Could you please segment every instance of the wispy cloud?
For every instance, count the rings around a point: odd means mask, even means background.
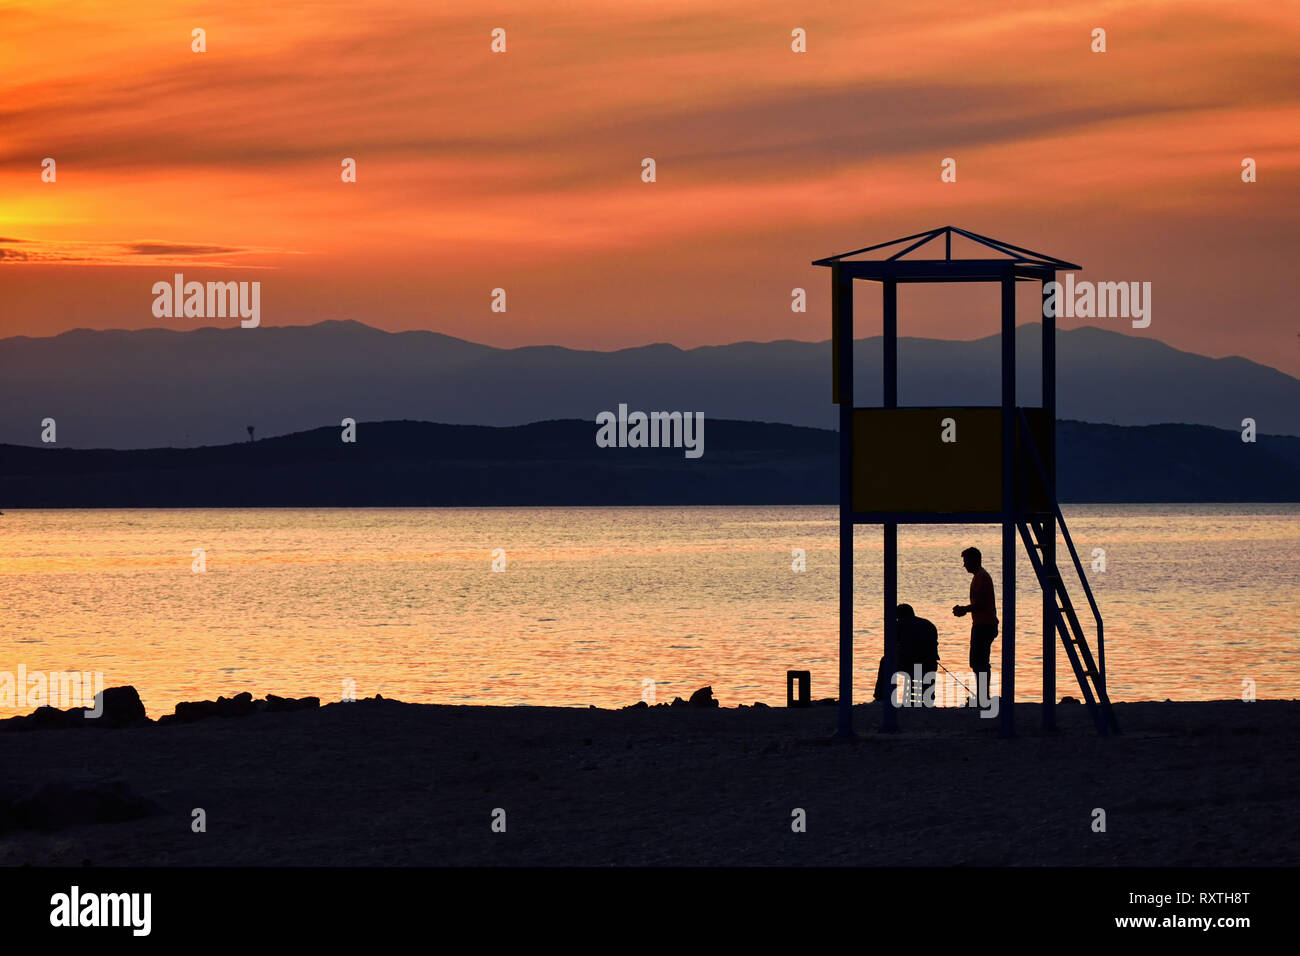
[[[50,241],[9,238],[0,238],[0,262],[37,264],[42,263],[72,263],[84,265],[179,265],[228,266],[239,264],[241,268],[250,267],[245,263],[239,263],[237,257],[253,255],[265,256],[276,250],[233,247],[149,240],[119,243],[90,242],[66,240]],[[21,243],[23,248],[6,248]],[[254,264],[258,268],[266,266]]]

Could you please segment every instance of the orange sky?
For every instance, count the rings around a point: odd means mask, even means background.
[[[828,274],[809,260],[949,223],[1084,264],[1083,279],[1152,281],[1153,323],[1143,331],[1106,319],[1107,327],[1212,355],[1240,354],[1300,375],[1300,322],[1296,322],[1300,149],[1300,5],[1196,2],[803,4],[761,2],[421,3],[242,2],[0,3],[0,334],[48,335],[73,327],[191,327],[204,321],[153,318],[151,284],[182,270],[189,279],[260,279],[263,327],[351,317],[387,329],[427,328],[494,345],[551,343],[603,349],[665,340],[681,345],[829,336]],[[996,291],[904,291],[902,333],[968,339],[996,331]],[[790,312],[790,289],[809,289],[808,314]],[[358,183],[340,182],[341,158],[357,158]],[[1240,182],[1244,156],[1259,161],[1259,183]],[[957,159],[958,182],[939,181],[942,158]],[[507,29],[507,53],[490,52],[492,28]],[[658,182],[641,183],[641,159],[656,158]],[[807,30],[808,53],[790,52],[793,28]],[[1093,28],[1107,29],[1107,53],[1090,52]],[[508,312],[492,313],[490,291],[507,289]],[[207,53],[190,51],[192,28],[207,30]],[[57,160],[57,183],[41,182],[41,160]]]

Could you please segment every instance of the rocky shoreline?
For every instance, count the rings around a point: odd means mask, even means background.
[[[189,723],[210,717],[239,717],[262,712],[270,713],[312,709],[320,706],[319,697],[285,698],[268,694],[265,699],[255,700],[250,692],[244,692],[229,698],[222,696],[213,701],[181,702],[176,704],[174,713],[159,717],[156,721],[148,717],[141,698],[133,685],[106,688],[98,693],[93,707],[60,710],[51,706],[39,707],[30,714],[0,720],[0,730],[26,730],[94,728],[111,729],[152,724]]]
[[[0,730],[91,729],[115,729],[133,726],[183,724],[214,717],[226,718],[247,716],[258,713],[275,713],[315,709],[321,706],[319,697],[289,698],[268,694],[262,699],[254,699],[252,692],[243,692],[230,697],[220,696],[215,700],[177,702],[173,713],[164,715],[155,720],[149,717],[137,690],[131,684],[105,689],[97,693],[93,707],[61,710],[51,706],[38,707],[33,713],[0,720]],[[622,709],[674,708],[683,707],[708,708],[720,706],[709,685],[696,691],[687,699],[678,696],[670,703],[647,704],[644,700]],[[834,698],[812,702],[818,705],[835,704]],[[755,702],[754,708],[768,708],[767,703]],[[384,701],[382,694],[366,700]]]

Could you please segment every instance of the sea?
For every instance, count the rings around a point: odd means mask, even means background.
[[[810,670],[813,698],[837,696],[839,651],[838,514],[834,507],[736,507],[81,510],[9,511],[0,516],[0,676],[73,671],[137,688],[151,717],[171,712],[176,702],[248,692],[331,701],[375,695],[422,703],[618,707],[671,701],[709,685],[720,704],[785,704],[787,670]],[[1108,691],[1115,701],[1294,698],[1300,685],[1300,505],[1066,505],[1063,510],[1103,617]],[[969,618],[955,619],[951,606],[968,601],[969,583],[959,552],[979,547],[1001,595],[1001,534],[998,526],[912,525],[899,527],[899,598],[938,626],[941,662],[956,676],[968,675]],[[858,526],[855,533],[855,701],[870,700],[882,648],[882,534],[879,526]],[[1041,593],[1023,549],[1017,560],[1016,700],[1040,700],[1042,661]],[[1080,694],[1058,644],[1057,696]],[[1086,623],[1092,620],[1081,588],[1069,570],[1066,584]],[[29,713],[31,697],[0,707]],[[992,647],[995,672],[1001,661],[1002,637]]]

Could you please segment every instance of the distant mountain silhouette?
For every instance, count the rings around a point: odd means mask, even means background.
[[[631,409],[701,411],[708,417],[833,428],[837,414],[830,400],[830,344],[783,341],[683,349],[661,344],[604,353],[553,347],[498,349],[426,331],[389,333],[354,322],[330,321],[315,326],[131,331],[73,331],[49,338],[16,337],[0,340],[0,442],[37,445],[43,418],[55,418],[61,447],[187,447],[243,440],[251,423],[259,436],[286,434],[341,422],[413,419],[461,424],[513,425],[546,419],[592,419],[624,401]],[[1213,359],[1178,351],[1153,340],[1086,327],[1058,335],[1058,398],[1061,418],[1131,425],[1179,422],[1237,429],[1247,416],[1269,434],[1300,435],[1300,380],[1241,358]],[[900,339],[900,401],[904,404],[998,404],[999,400],[999,335],[968,342],[913,338]],[[1021,404],[1037,404],[1040,326],[1029,323],[1017,335]],[[856,342],[858,403],[879,404],[881,340],[877,337]]]
[[[336,426],[270,439],[190,449],[94,450],[0,445],[0,510],[45,507],[155,507],[772,504],[829,503],[837,501],[837,434],[828,430],[741,421],[706,421],[704,457],[688,461],[681,450],[597,448],[594,422],[565,420],[510,427],[459,426],[408,421],[359,423],[355,443],[344,443]],[[1060,496],[1066,502],[1300,501],[1300,438],[1260,435],[1256,443],[1242,443],[1239,432],[1188,425],[1121,427],[1066,421],[1059,425]]]

